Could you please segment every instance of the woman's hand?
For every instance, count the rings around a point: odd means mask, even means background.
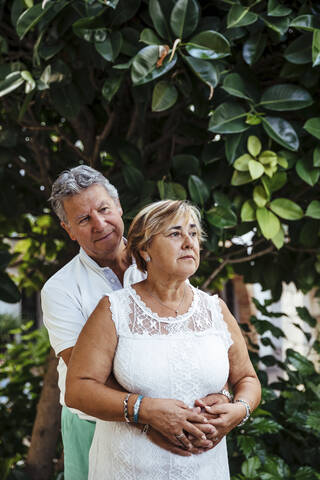
[[[225,435],[226,435],[239,424],[246,414],[246,410],[244,405],[240,403],[222,403],[209,406],[204,407],[207,413],[208,423],[215,428],[212,433],[206,434],[206,439],[212,442],[213,447],[217,445]],[[199,447],[200,445],[197,438],[191,440],[194,447]],[[201,424],[197,426],[201,429]]]
[[[191,452],[193,446],[187,436],[188,433],[197,439],[206,441],[206,434],[198,428],[195,424],[209,424],[205,414],[199,412],[198,410],[194,411],[181,401],[172,399],[157,399],[145,397],[141,404],[139,415],[140,423],[147,423],[164,436],[172,443],[178,447],[184,447]]]

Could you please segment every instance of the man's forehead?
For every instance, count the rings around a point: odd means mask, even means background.
[[[87,212],[93,209],[98,208],[104,204],[109,205],[116,205],[115,201],[111,198],[103,186],[99,185],[93,185],[83,190],[75,195],[69,196],[63,199],[63,203],[66,213],[76,215],[78,216],[81,212]],[[94,187],[100,187],[98,188],[92,188]]]

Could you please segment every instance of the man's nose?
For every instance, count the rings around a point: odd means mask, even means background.
[[[92,225],[94,230],[96,231],[100,231],[104,229],[104,219],[98,214],[100,213],[94,213],[96,214],[92,214]]]

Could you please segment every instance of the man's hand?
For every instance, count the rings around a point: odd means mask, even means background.
[[[190,456],[193,454],[198,454],[202,453],[208,449],[206,448],[193,447],[189,450],[187,450],[181,445],[180,447],[172,444],[169,440],[160,433],[152,428],[148,433],[148,438],[155,444],[160,447],[177,455],[182,456]],[[203,441],[207,444],[211,444],[211,442],[207,440],[208,441]]]

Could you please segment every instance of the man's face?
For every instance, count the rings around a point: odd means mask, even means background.
[[[62,227],[66,230],[72,240],[76,240],[89,256],[101,266],[108,266],[108,262],[114,259],[117,255],[123,234],[124,228],[122,218],[122,210],[119,203],[110,197],[103,186],[98,184],[95,184],[75,195],[67,198],[63,201],[68,223],[61,222]]]

